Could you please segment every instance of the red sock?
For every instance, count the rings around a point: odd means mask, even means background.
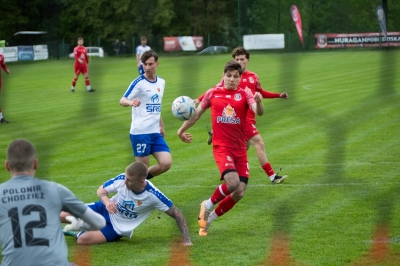
[[[90,83],[89,78],[85,78],[85,82],[86,86],[90,86]]]
[[[275,174],[274,169],[273,171],[272,167],[269,162],[265,164],[262,167],[263,169],[269,177]]]
[[[226,183],[223,184],[217,187],[215,191],[211,197],[211,200],[213,204],[216,204],[222,200],[228,195],[231,193],[228,188],[226,184]]]
[[[73,87],[77,86],[76,85],[77,79],[73,79],[72,84]]]
[[[221,216],[227,212],[231,209],[233,208],[236,203],[229,194],[228,196],[223,199],[215,209],[215,213],[219,216],[217,217]]]

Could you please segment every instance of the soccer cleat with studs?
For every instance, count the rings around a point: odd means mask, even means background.
[[[287,177],[287,175],[279,176],[280,175],[275,175],[275,177],[273,181],[270,181],[274,184],[279,184],[284,182],[284,181]]]
[[[205,205],[206,201],[205,199],[201,204],[200,212],[198,218],[198,224],[200,228],[204,228],[207,224],[209,215],[210,215],[211,211],[209,209],[208,211]]]
[[[200,228],[199,232],[199,236],[206,236],[208,235],[208,231],[209,229],[210,223],[207,222],[206,226],[204,228]]]
[[[1,118],[0,122],[3,123],[9,123],[9,121],[4,118]]]
[[[95,92],[95,89],[88,89],[90,90],[86,90],[89,92]]]

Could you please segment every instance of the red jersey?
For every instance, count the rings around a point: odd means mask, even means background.
[[[86,48],[83,46],[76,46],[74,49],[75,64],[77,64],[81,65],[79,61],[78,61],[79,59],[83,60],[85,65],[89,64],[88,63],[88,58]]]
[[[5,64],[4,55],[2,54],[0,54],[0,64],[4,71],[7,72],[7,68]],[[1,70],[0,72],[1,74]]]
[[[275,93],[263,90],[259,81],[258,75],[253,72],[246,70],[246,71],[242,73],[241,80],[238,86],[238,87],[248,89],[252,92],[253,96],[256,92],[260,92],[263,98],[278,98],[280,97],[280,93]],[[247,117],[248,116],[249,123],[255,124],[255,114],[250,108],[248,111]],[[223,78],[221,80],[215,87],[223,87],[224,83]],[[205,94],[203,94],[197,99],[200,101],[202,100]]]
[[[211,108],[211,115],[213,134],[213,146],[223,146],[242,149],[246,147],[245,134],[245,123],[247,111],[249,110],[251,105],[255,102],[253,95],[249,90],[245,90],[239,87],[235,90],[229,90],[223,87],[214,87],[206,92],[202,101],[201,102],[201,108],[206,109]]]

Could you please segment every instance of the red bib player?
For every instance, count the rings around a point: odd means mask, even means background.
[[[72,82],[71,91],[72,92],[76,91],[75,90],[76,83],[80,74],[83,74],[85,78],[85,82],[87,89],[88,92],[94,92],[95,90],[91,88],[88,73],[88,64],[89,62],[86,49],[83,45],[84,41],[82,37],[79,37],[77,42],[78,46],[75,47],[74,50],[75,63],[74,68],[74,77]]]
[[[0,64],[3,70],[8,74],[10,74],[10,72],[5,63],[4,56],[3,54],[0,54]],[[7,123],[10,122],[3,117],[1,107],[0,110],[0,123]],[[2,91],[2,86],[1,69],[0,72],[0,94]]]

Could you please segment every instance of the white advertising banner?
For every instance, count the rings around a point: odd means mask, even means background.
[[[0,53],[4,55],[4,58],[5,62],[11,62],[18,61],[18,47],[16,46],[12,47],[0,47]]]
[[[48,53],[48,49],[47,45],[35,45],[33,46],[34,52],[34,60],[47,60],[49,55]]]
[[[261,34],[259,35],[244,35],[243,38],[243,42],[245,49],[251,50],[270,49],[284,49],[285,47],[284,38],[284,34]]]

